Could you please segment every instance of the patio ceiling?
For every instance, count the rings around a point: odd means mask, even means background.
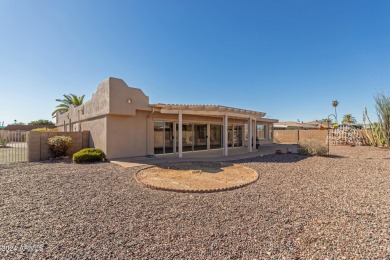
[[[229,117],[242,118],[250,118],[261,121],[263,120],[269,122],[277,122],[277,120],[272,119],[268,119],[262,118],[267,114],[263,112],[254,111],[243,109],[229,107],[217,105],[204,105],[186,104],[188,105],[182,104],[163,104],[160,103],[152,105],[153,110],[165,114],[178,114],[180,110],[184,114],[192,115],[215,116],[221,116],[228,115]]]

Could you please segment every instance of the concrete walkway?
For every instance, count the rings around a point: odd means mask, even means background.
[[[282,150],[283,153],[286,153],[288,148],[291,152],[296,153],[297,151],[297,145],[291,144],[275,144],[269,145],[260,146],[258,150],[251,153],[247,153],[247,147],[237,148],[229,148],[229,156],[222,156],[222,149],[218,149],[207,151],[185,152],[182,158],[179,158],[177,154],[155,155],[157,156],[148,157],[144,156],[140,157],[133,157],[116,159],[110,160],[110,162],[127,168],[140,166],[147,165],[153,165],[161,163],[174,162],[186,162],[209,161],[228,161],[244,159],[256,157],[270,154],[274,154],[277,149]]]

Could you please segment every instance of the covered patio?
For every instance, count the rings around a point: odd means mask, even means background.
[[[176,162],[216,161],[231,161],[245,159],[250,158],[259,157],[270,154],[274,154],[276,150],[281,150],[284,154],[288,151],[295,153],[297,152],[297,145],[289,144],[271,144],[261,146],[255,151],[248,153],[246,147],[239,148],[229,149],[229,155],[226,156],[222,155],[221,150],[200,151],[194,152],[184,152],[182,158],[178,158],[176,155],[172,154],[156,155],[157,156],[147,157],[144,156],[140,157],[133,157],[123,158],[112,160],[109,162],[125,167],[134,167],[142,165],[152,165],[161,163]]]
[[[152,106],[152,113],[154,128],[154,154],[172,154],[180,158],[184,157],[184,152],[189,151],[194,152],[194,155],[185,155],[191,157],[197,157],[199,150],[210,157],[228,156],[230,152],[232,154],[254,152],[260,144],[272,144],[273,132],[272,124],[278,120],[264,118],[265,113],[261,112],[215,105],[190,105],[168,104],[156,104]]]

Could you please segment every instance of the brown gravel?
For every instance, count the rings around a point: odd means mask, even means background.
[[[390,151],[366,147],[333,147],[333,158],[317,157],[309,158],[293,154],[273,155],[242,161],[243,165],[256,169],[260,174],[258,181],[244,188],[226,192],[203,194],[185,194],[147,189],[135,182],[133,175],[139,168],[126,169],[107,163],[76,165],[65,162],[0,165],[0,258],[26,257],[35,258],[148,258],[237,259],[277,259],[281,258],[322,259],[390,259]]]

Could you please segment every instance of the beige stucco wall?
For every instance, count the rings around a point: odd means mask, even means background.
[[[107,117],[107,147],[106,152],[109,159],[147,155],[147,117],[148,113],[144,111],[138,111],[137,116],[131,117],[118,116],[116,115],[111,116],[111,115]]]
[[[61,131],[69,132],[86,130],[90,131],[90,146],[102,149],[106,153],[107,159],[128,156],[142,155],[146,154],[146,144],[144,140],[146,139],[146,113],[151,110],[149,103],[149,98],[139,89],[129,87],[123,80],[110,77],[99,84],[97,90],[92,96],[91,100],[77,107],[71,106],[67,112],[62,114],[57,114],[57,125]],[[141,129],[139,125],[145,126]],[[143,136],[137,136],[138,134]]]
[[[76,107],[72,106],[69,108],[68,112],[57,115],[57,125],[62,126],[65,121],[67,125],[71,120],[71,123],[80,122],[94,118],[110,115],[122,115],[133,116],[136,114],[136,110],[143,110],[150,111],[149,102],[149,98],[139,89],[129,87],[123,80],[114,78],[108,78],[98,85],[97,91],[93,94],[91,99],[82,105]]]
[[[151,111],[149,104],[149,98],[144,94],[142,90],[135,88],[129,87],[123,80],[114,78],[109,78],[109,96],[110,106],[109,113],[115,115],[127,115],[136,116],[136,110],[140,111],[144,110],[147,111]]]
[[[89,143],[91,147],[98,148],[102,149],[103,151],[107,151],[107,118],[105,117],[101,117],[99,118],[94,118],[88,121],[85,121],[81,122],[81,130],[86,131],[86,130],[90,132]]]

